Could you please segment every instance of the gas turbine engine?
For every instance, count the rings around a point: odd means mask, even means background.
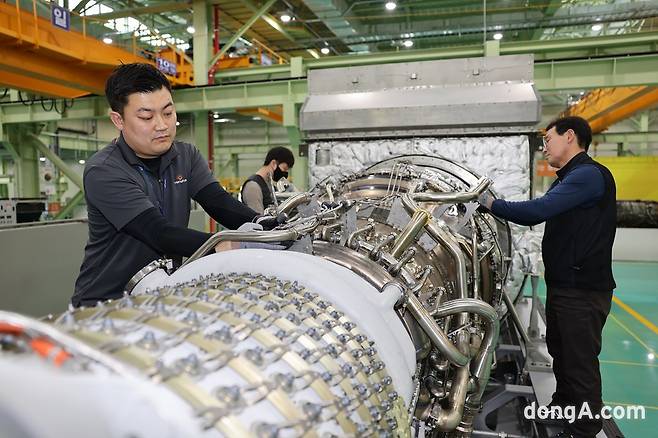
[[[0,418],[11,418],[14,429],[43,436],[119,436],[216,436],[239,437],[420,436],[469,436],[490,374],[498,333],[504,279],[511,246],[508,225],[477,209],[476,198],[491,185],[457,163],[436,157],[413,155],[386,160],[356,174],[330,177],[310,191],[290,197],[275,212],[291,218],[272,232],[220,231],[171,276],[159,260],[145,268],[127,285],[131,293],[93,308],[73,309],[44,321],[0,311],[0,399],[9,401],[0,407]],[[296,241],[288,251],[238,250],[200,257],[222,240],[270,242]],[[51,403],[65,391],[70,406],[80,405],[97,420],[82,433],[61,418],[79,419],[79,414]],[[40,415],[41,425],[23,415],[27,412],[56,411],[60,420]],[[29,386],[33,399],[25,406],[26,381],[49,383]],[[31,351],[48,358],[59,368],[45,366]]]

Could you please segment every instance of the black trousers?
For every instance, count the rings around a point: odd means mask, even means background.
[[[580,412],[583,403],[587,402],[593,416],[600,413],[602,407],[602,390],[598,356],[601,350],[603,328],[611,307],[612,291],[601,291],[548,287],[546,306],[546,341],[549,353],[553,358],[553,370],[557,383],[556,391],[553,396],[553,403],[562,406],[575,406],[576,413]],[[602,428],[602,419],[576,419],[575,423],[567,424],[567,430],[576,437],[594,437]]]

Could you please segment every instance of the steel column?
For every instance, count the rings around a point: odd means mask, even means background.
[[[33,145],[48,159],[77,186],[82,190],[84,190],[83,185],[83,180],[81,176],[70,168],[61,158],[48,148],[48,146],[43,143],[36,134],[32,133],[28,134],[28,136],[31,140]]]
[[[208,84],[207,74],[208,68],[207,66],[210,55],[208,28],[208,6],[206,0],[194,0],[193,5],[193,25],[195,32],[193,37],[194,49],[194,56],[193,60],[194,70],[194,84],[198,86]]]
[[[286,102],[283,106],[283,124],[287,131],[291,149],[296,157],[294,166],[291,171],[293,181],[296,187],[302,190],[308,189],[308,172],[307,157],[300,154],[301,136],[299,129],[299,112],[300,106],[292,102]]]

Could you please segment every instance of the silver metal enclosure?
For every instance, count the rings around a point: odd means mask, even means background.
[[[315,70],[309,72],[309,95],[301,110],[300,127],[307,139],[391,137],[410,136],[519,133],[531,131],[540,119],[540,99],[533,83],[533,57],[529,54],[508,56],[446,60]]]

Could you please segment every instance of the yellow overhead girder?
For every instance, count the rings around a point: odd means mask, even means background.
[[[84,96],[88,94],[86,91],[68,87],[42,80],[11,72],[0,70],[0,82],[3,86],[15,89],[30,91],[41,95],[45,97],[58,98],[65,98],[70,99]]]
[[[277,108],[273,109],[259,107],[257,108],[244,108],[236,109],[237,113],[248,116],[255,116],[259,117],[264,120],[275,123],[279,124],[283,124],[283,110],[282,106],[277,106]]]
[[[658,103],[658,86],[635,86],[633,87],[603,88],[594,90],[587,94],[576,104],[572,106],[561,115],[566,116],[581,116],[589,122],[594,134],[601,132],[613,124],[629,117],[635,113],[650,108]]]
[[[105,81],[115,66],[123,63],[144,62],[154,64],[154,62],[139,55],[136,46],[130,51],[104,43],[86,34],[85,18],[83,17],[83,33],[72,30],[67,31],[53,26],[49,20],[39,17],[32,11],[21,10],[15,5],[0,2],[0,84],[6,86],[47,96],[72,98],[91,93],[103,95]],[[184,56],[169,52],[165,58],[175,63],[177,67],[177,77],[167,76],[173,85],[192,85],[192,70],[188,59]]]

